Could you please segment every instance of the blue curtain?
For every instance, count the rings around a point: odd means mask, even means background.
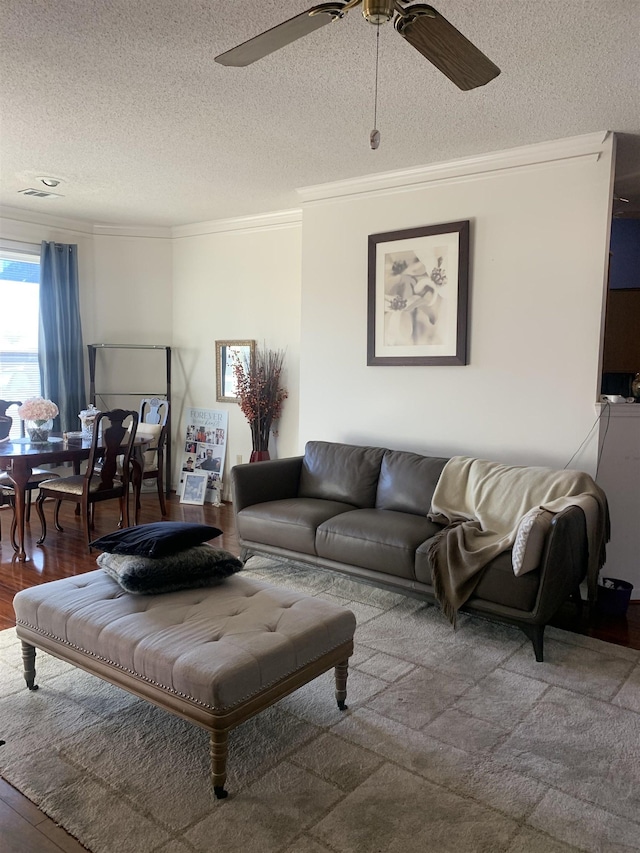
[[[54,401],[61,411],[53,426],[60,431],[79,430],[78,414],[85,406],[85,391],[82,335],[79,305],[77,246],[43,241],[41,245],[40,267],[39,364],[43,396]]]

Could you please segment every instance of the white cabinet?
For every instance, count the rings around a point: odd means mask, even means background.
[[[603,410],[600,422],[600,441],[601,451],[597,482],[607,495],[611,518],[611,540],[607,546],[607,560],[600,576],[620,578],[633,584],[632,600],[640,600],[640,404],[618,404],[609,406],[609,411]]]

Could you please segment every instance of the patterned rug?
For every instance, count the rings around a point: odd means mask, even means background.
[[[253,557],[245,573],[339,603],[354,610],[358,625],[348,684],[348,712],[338,712],[333,698],[333,674],[326,674],[230,733],[228,799],[215,801],[209,783],[208,733],[39,651],[37,659],[39,692],[27,692],[22,675],[20,647],[12,628],[0,633],[0,738],[0,773],[94,853],[400,853],[569,853],[577,850],[603,853],[640,850],[640,652],[548,628],[544,663],[536,663],[530,643],[519,630],[463,615],[455,632],[435,607],[329,573]]]

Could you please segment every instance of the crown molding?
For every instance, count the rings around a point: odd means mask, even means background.
[[[300,225],[302,221],[302,212],[300,208],[190,224],[170,227],[150,226],[132,226],[97,224],[86,221],[65,218],[4,206],[0,212],[0,219],[10,220],[60,229],[85,235],[118,237],[155,238],[167,239],[188,237],[227,232],[252,232]]]
[[[0,209],[0,219],[45,226],[51,228],[56,228],[87,235],[92,234],[92,224],[86,221],[71,219],[38,212],[31,211],[5,206]]]
[[[92,233],[96,236],[127,237],[142,238],[150,238],[171,239],[171,228],[160,226],[129,226],[107,225],[94,224],[92,227]]]
[[[73,232],[85,235],[101,236],[116,236],[170,238],[172,230],[168,227],[109,225],[97,224],[84,220],[80,220],[51,215],[44,213],[3,206],[0,211],[0,219],[9,220]]]
[[[173,227],[170,235],[175,239],[219,233],[230,232],[252,232],[289,227],[302,224],[302,209],[292,209],[267,213],[230,218]]]
[[[418,186],[441,181],[457,179],[467,179],[494,172],[575,159],[588,159],[597,162],[601,155],[612,148],[615,135],[608,131],[595,133],[524,146],[451,161],[432,164],[317,185],[298,188],[298,193],[304,203],[319,202],[348,197],[414,188]]]

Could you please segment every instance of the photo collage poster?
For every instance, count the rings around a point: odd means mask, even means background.
[[[182,450],[180,483],[181,491],[185,472],[192,471],[208,471],[208,477],[205,501],[220,506],[222,495],[222,476],[224,469],[228,422],[228,412],[191,407],[186,409],[185,424],[185,438]]]

